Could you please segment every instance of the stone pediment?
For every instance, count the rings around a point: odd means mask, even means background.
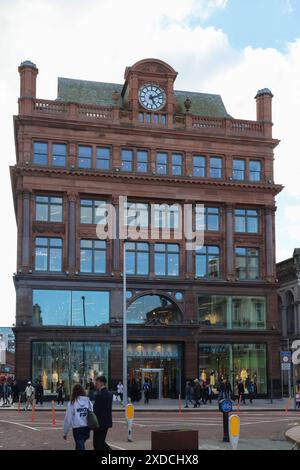
[[[156,74],[173,77],[175,79],[178,73],[169,65],[163,61],[156,59],[149,59],[145,59],[140,61],[136,63],[131,67],[127,67],[125,71],[125,80],[127,77],[129,72],[141,73],[146,74]]]

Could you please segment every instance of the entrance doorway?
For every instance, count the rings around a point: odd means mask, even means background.
[[[150,393],[150,398],[155,399],[159,399],[160,401],[163,397],[162,393],[163,383],[163,373],[164,369],[141,369],[141,381],[142,385],[147,381],[149,382],[151,386]]]

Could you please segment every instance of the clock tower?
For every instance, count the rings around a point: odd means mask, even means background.
[[[126,68],[124,77],[125,81],[122,93],[124,108],[131,111],[133,121],[148,124],[159,124],[163,119],[167,128],[172,126],[172,118],[174,113],[175,103],[173,89],[174,91],[174,82],[177,76],[177,72],[169,65],[162,61],[157,59],[145,59],[138,62],[131,67]]]

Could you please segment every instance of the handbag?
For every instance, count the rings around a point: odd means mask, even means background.
[[[87,416],[87,423],[88,427],[92,430],[96,430],[99,429],[99,424],[98,419],[96,415],[93,411],[89,410],[88,409]]]

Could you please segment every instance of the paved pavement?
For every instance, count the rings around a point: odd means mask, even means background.
[[[209,412],[201,413],[184,413],[172,412],[164,413],[153,410],[150,414],[136,411],[134,420],[133,435],[134,443],[127,442],[127,428],[123,410],[114,410],[113,415],[114,425],[108,435],[108,441],[114,450],[151,450],[151,432],[157,430],[188,429],[197,429],[199,434],[199,450],[230,450],[230,445],[222,442],[222,413]],[[45,450],[74,449],[71,433],[66,443],[62,438],[62,426],[64,415],[64,410],[56,411],[56,426],[52,426],[52,416],[50,411],[41,412],[37,409],[33,418],[31,411],[22,411],[19,415],[17,410],[3,410],[0,414],[0,450],[26,449],[31,450]],[[288,429],[300,425],[300,414],[295,412],[271,411],[267,412],[246,412],[240,413],[241,423],[241,440],[239,446],[239,450],[288,450],[292,449],[292,444],[286,440],[285,434]],[[92,443],[90,438],[86,448],[91,449]]]
[[[287,411],[285,410],[294,411],[294,404],[293,400],[283,399],[279,399],[273,400],[273,404],[268,400],[259,399],[254,401],[252,405],[247,399],[246,405],[241,404],[239,408],[240,412],[261,411]],[[165,399],[163,400],[150,400],[149,405],[144,405],[142,401],[138,403],[134,403],[134,406],[137,411],[163,411],[167,412],[172,411],[178,411],[180,405],[178,400]],[[200,405],[202,407],[195,409],[191,406],[186,410],[184,401],[182,401],[181,406],[182,412],[218,411],[217,401],[215,399],[212,404]],[[37,405],[36,409],[43,410],[51,410],[51,402],[44,402],[43,406]],[[113,403],[113,409],[118,410],[123,410],[121,403]],[[3,410],[16,409],[17,405],[10,407],[2,407],[0,403],[0,412]],[[64,410],[67,406],[58,406],[55,402],[55,408],[58,410]],[[236,402],[233,408],[236,412],[238,408]],[[300,413],[300,409],[295,411]]]

